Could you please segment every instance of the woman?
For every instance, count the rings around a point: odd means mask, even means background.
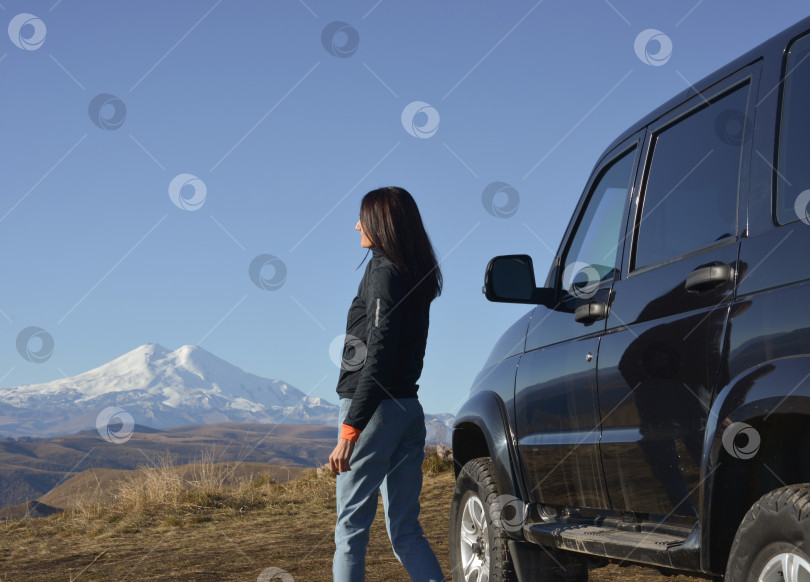
[[[370,527],[377,508],[378,490],[382,490],[387,530],[397,559],[403,564],[413,582],[439,582],[444,580],[437,558],[424,537],[418,518],[426,431],[423,411],[417,397],[417,380],[421,373],[427,338],[430,302],[441,293],[442,279],[436,258],[416,204],[411,195],[403,188],[387,187],[368,192],[361,201],[360,218],[354,229],[361,231],[361,246],[373,252],[348,313],[343,359],[337,389],[340,398],[340,438],[330,457],[330,468],[337,476],[337,519],[333,573],[335,582],[356,582],[365,580],[365,557]]]

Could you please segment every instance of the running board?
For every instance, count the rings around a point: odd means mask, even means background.
[[[540,545],[615,559],[680,569],[700,570],[699,549],[700,530],[697,526],[687,535],[680,536],[675,533],[661,533],[653,531],[627,531],[605,526],[557,523],[526,524],[524,531],[526,539]]]

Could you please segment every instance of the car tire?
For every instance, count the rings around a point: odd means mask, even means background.
[[[449,537],[452,578],[453,582],[517,582],[507,545],[508,538],[503,530],[496,527],[492,520],[491,505],[499,495],[492,462],[487,456],[470,460],[463,467],[458,476],[451,504]]]
[[[726,569],[725,582],[793,582],[810,577],[810,484],[785,486],[761,497],[746,514],[735,535]]]
[[[505,517],[499,503],[504,501],[498,489],[492,462],[488,456],[469,460],[460,471],[451,504],[449,540],[452,577],[453,582],[515,582],[519,580],[531,580],[535,582],[587,582],[588,572],[586,557],[550,548],[542,548],[531,543],[515,540],[508,536],[503,526],[509,527],[511,519]],[[509,546],[517,553],[515,559],[520,566],[519,572]],[[517,528],[523,527],[518,524],[510,524]]]

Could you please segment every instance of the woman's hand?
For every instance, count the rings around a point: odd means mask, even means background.
[[[337,475],[341,472],[350,471],[349,461],[355,445],[355,443],[345,439],[339,439],[339,442],[329,457],[330,469],[333,474]]]

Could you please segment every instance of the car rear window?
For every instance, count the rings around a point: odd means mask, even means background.
[[[746,84],[733,91],[704,104],[684,117],[658,130],[652,137],[652,157],[643,196],[640,219],[637,225],[636,251],[634,265],[636,269],[672,259],[737,235],[737,206],[742,148],[746,132],[750,132],[745,115],[750,85]]]

